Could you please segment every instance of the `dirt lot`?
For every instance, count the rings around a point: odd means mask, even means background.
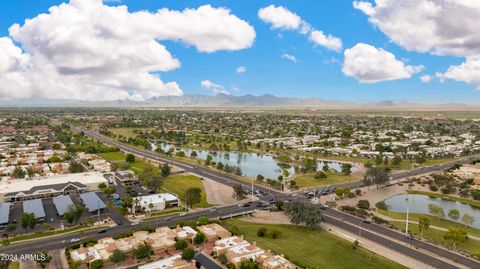
[[[207,201],[209,204],[216,205],[228,204],[234,202],[234,192],[232,188],[224,185],[215,181],[205,178],[204,177],[203,183],[207,196]]]
[[[247,216],[242,218],[242,220],[247,221],[258,223],[275,224],[290,224],[289,218],[282,212],[262,212],[260,211],[255,213],[254,212],[253,216]]]

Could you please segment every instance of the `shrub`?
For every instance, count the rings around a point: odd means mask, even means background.
[[[198,245],[202,244],[205,240],[205,236],[204,234],[199,232],[194,238],[194,242],[197,246]]]
[[[344,205],[340,207],[340,210],[343,211],[351,212],[355,212],[355,208],[351,206],[345,205]]]
[[[388,210],[388,206],[386,205],[384,201],[379,201],[381,202],[378,202],[374,205],[379,209],[384,210]]]
[[[355,190],[355,194],[358,196],[361,196],[361,192],[362,193],[360,189],[356,189],[358,190]]]
[[[180,240],[175,243],[175,248],[178,250],[182,250],[186,248],[187,248],[188,244],[185,240]]]
[[[429,188],[430,190],[435,192],[438,191],[438,187],[436,185],[432,184],[428,186],[430,187]]]
[[[264,237],[267,233],[267,229],[264,227],[262,227],[258,229],[257,234],[258,237]]]
[[[357,206],[362,209],[369,209],[370,205],[369,201],[367,200],[359,200]]]
[[[101,260],[97,260],[93,261],[90,265],[90,268],[93,269],[101,269],[103,266],[103,261]]]
[[[377,216],[373,216],[372,219],[375,223],[380,224],[387,224],[390,223],[386,220]]]
[[[181,256],[183,260],[189,261],[193,259],[195,255],[195,254],[194,250],[190,248],[187,248],[183,250]]]
[[[274,230],[270,231],[270,237],[273,239],[277,239],[281,234],[281,232],[277,230]]]
[[[221,254],[218,256],[218,260],[223,264],[226,265],[228,262],[228,260],[225,254]]]

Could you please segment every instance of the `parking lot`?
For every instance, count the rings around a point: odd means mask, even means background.
[[[49,198],[45,199],[42,199],[42,204],[46,215],[44,219],[39,221],[35,228],[32,230],[28,228],[24,229],[21,225],[21,216],[23,212],[23,201],[12,203],[10,208],[9,223],[16,224],[16,229],[8,234],[12,235],[16,235],[34,232],[40,232],[52,229],[60,228],[62,224],[66,227],[75,226],[76,224],[69,224],[62,216],[58,216],[56,207],[53,202],[53,198]],[[98,219],[98,212],[85,212],[77,223],[80,225],[87,223],[87,219],[92,216],[95,221]],[[71,195],[73,203],[77,206],[85,206],[78,195]],[[116,210],[112,210],[112,219],[117,221],[125,219]],[[100,219],[109,218],[108,209],[100,210]],[[100,193],[97,193],[100,198],[105,202],[106,200],[104,195]]]

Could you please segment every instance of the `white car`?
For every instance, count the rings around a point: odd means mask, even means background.
[[[135,226],[139,224],[139,222],[133,222],[132,221],[131,226]]]
[[[183,217],[187,215],[187,212],[183,212],[178,215],[182,217]]]
[[[73,238],[73,240],[72,238],[70,242],[73,243],[79,242],[81,240],[78,238]]]

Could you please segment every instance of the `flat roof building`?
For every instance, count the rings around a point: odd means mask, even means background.
[[[53,202],[56,208],[57,212],[57,213],[59,216],[63,216],[65,212],[67,212],[70,206],[74,206],[74,204],[70,196],[66,195],[61,195],[53,198]]]
[[[86,193],[81,193],[80,196],[83,202],[87,208],[89,212],[93,212],[98,210],[106,208],[106,207],[105,203],[101,200],[95,192],[88,192]]]
[[[23,178],[19,179],[4,179],[0,180],[0,202],[5,201],[9,202],[52,197],[60,195],[76,194],[87,191],[94,191],[98,190],[98,185],[101,183],[109,184],[107,180],[102,173],[92,172],[85,173],[65,174],[48,177],[31,178],[27,179]]]
[[[33,213],[37,219],[45,218],[46,215],[44,209],[41,199],[34,199],[36,200],[31,200],[23,201],[23,212],[26,213]]]
[[[9,219],[10,203],[1,203],[0,206],[0,224],[4,224],[8,223]]]
[[[177,206],[178,204],[178,197],[168,193],[163,193],[161,194],[154,194],[145,196],[141,196],[134,198],[138,201],[138,205],[139,205],[147,212],[154,211],[163,210],[167,207],[173,206]]]

